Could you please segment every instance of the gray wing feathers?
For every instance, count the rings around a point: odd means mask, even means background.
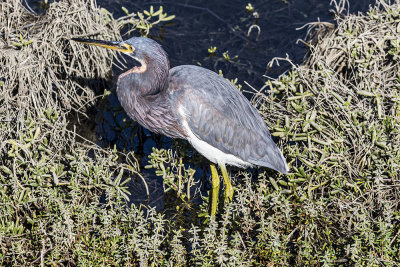
[[[249,163],[268,167],[279,171],[283,173],[287,173],[287,165],[280,151],[271,138],[269,131],[265,123],[257,111],[250,103],[231,83],[212,71],[197,66],[183,65],[174,68],[170,70],[169,86],[170,86],[170,99],[173,106],[182,106],[188,115],[187,120],[189,126],[197,137],[226,153],[234,155]]]

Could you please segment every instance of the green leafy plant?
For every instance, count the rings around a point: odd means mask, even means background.
[[[19,43],[15,42],[12,42],[13,45],[17,47],[23,47],[28,45],[32,43],[33,41],[31,40],[25,41],[20,33],[19,38],[20,42]]]

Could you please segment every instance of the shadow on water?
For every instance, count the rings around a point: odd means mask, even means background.
[[[306,29],[295,30],[308,23],[319,21],[332,21],[330,1],[310,0],[297,1],[285,0],[259,0],[251,1],[233,0],[211,1],[202,0],[192,1],[134,1],[116,0],[110,1],[98,0],[97,3],[110,11],[117,17],[125,15],[120,7],[124,6],[131,12],[146,10],[152,5],[157,9],[161,4],[167,13],[177,15],[172,22],[153,28],[150,33],[150,37],[160,42],[168,54],[172,67],[185,64],[199,65],[217,72],[221,71],[229,79],[238,78],[239,84],[243,85],[244,91],[253,91],[250,87],[244,84],[244,80],[253,87],[257,89],[264,85],[265,76],[277,77],[290,67],[289,63],[282,61],[279,66],[268,68],[267,64],[274,57],[285,58],[287,54],[294,64],[301,64],[307,48],[301,44],[296,44],[297,40],[305,37]],[[98,144],[104,147],[116,145],[119,151],[134,151],[140,160],[142,167],[148,165],[148,156],[154,147],[170,148],[173,141],[167,138],[152,134],[130,119],[120,105],[114,89],[111,89],[111,93],[96,109],[95,126]],[[164,209],[164,192],[162,178],[155,175],[154,169],[142,169],[149,187],[150,198],[147,204],[160,209]],[[130,185],[132,202],[138,204],[146,201],[146,191],[142,181],[134,178]],[[350,13],[365,12],[375,0],[350,0]],[[208,168],[204,173],[201,168],[196,171],[196,179],[208,177]],[[124,69],[114,68],[114,77],[118,76]],[[39,1],[27,1],[31,7],[37,7]],[[208,51],[209,47],[216,47],[215,53],[210,55]],[[248,3],[252,4],[253,9],[245,7]],[[110,88],[115,88],[115,78]],[[125,35],[124,40],[132,36]]]

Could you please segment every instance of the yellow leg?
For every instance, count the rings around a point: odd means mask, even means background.
[[[218,198],[219,193],[220,181],[217,170],[216,166],[214,164],[210,164],[211,171],[212,177],[212,189],[211,208],[211,216],[214,216],[216,213]]]
[[[232,201],[234,191],[230,181],[230,179],[227,172],[226,168],[224,164],[221,164],[220,166],[222,174],[224,179],[225,189],[225,200]]]

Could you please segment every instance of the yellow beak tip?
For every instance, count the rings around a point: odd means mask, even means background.
[[[76,38],[71,38],[71,40],[89,45],[92,45],[106,48],[114,50],[125,53],[131,53],[134,51],[134,47],[126,43],[118,41],[114,41],[96,40],[92,39]]]

